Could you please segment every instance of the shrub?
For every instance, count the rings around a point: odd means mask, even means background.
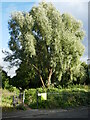
[[[84,105],[88,105],[89,104],[90,106],[90,100],[89,95],[90,97],[90,91],[88,91],[88,87],[82,86],[84,87],[78,86],[74,87],[76,86],[72,87],[70,89],[70,87],[66,89],[62,88],[64,89],[53,88],[45,89],[39,88],[37,89],[39,93],[46,92],[47,92],[47,100],[45,101],[41,101],[41,97],[38,97],[38,108],[44,108],[48,109],[59,108],[72,107]],[[26,90],[25,93],[25,102],[28,106],[29,104],[29,107],[33,108],[37,108],[37,98],[36,89],[28,89],[30,90]]]
[[[10,91],[6,89],[2,89],[2,109],[5,110],[8,108],[8,110],[13,108],[13,97],[15,94],[16,92],[17,96],[19,94],[19,90],[17,88],[13,87],[13,92],[10,92]]]
[[[19,104],[21,105],[16,106],[16,109],[21,110],[26,110],[26,108],[23,104]]]

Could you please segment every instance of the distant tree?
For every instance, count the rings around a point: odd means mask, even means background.
[[[2,86],[3,89],[6,88],[6,90],[9,86],[9,81],[10,77],[8,76],[6,71],[2,70],[1,69],[1,74]]]
[[[90,83],[88,71],[88,65],[84,62],[81,63],[80,76],[80,84],[89,84]]]
[[[89,83],[88,79],[89,81],[88,70],[88,65],[84,62],[80,62],[82,63],[78,66],[76,68],[73,72],[73,82],[72,80],[73,84],[88,84]]]
[[[1,65],[0,68],[0,88],[2,88],[2,78],[1,71],[2,73]]]
[[[38,75],[41,81],[43,87],[48,86],[48,88],[51,84],[52,75],[54,75],[57,81],[61,81],[64,75],[68,76],[66,83],[67,81],[71,81],[74,79],[72,78],[73,74],[72,71],[74,71],[77,65],[78,67],[80,63],[80,58],[83,54],[84,50],[84,47],[81,41],[82,41],[84,37],[84,33],[83,29],[82,24],[81,22],[70,15],[65,13],[64,14],[60,14],[60,12],[56,10],[56,8],[50,3],[48,4],[44,2],[42,2],[36,7],[32,7],[31,11],[29,12],[15,12],[15,13],[11,15],[11,18],[8,23],[9,25],[10,36],[9,47],[13,54],[7,53],[7,58],[6,56],[5,61],[9,61],[12,65],[18,65],[26,63],[26,67],[29,67],[31,70],[34,69],[34,74]],[[29,73],[27,74],[33,74],[31,73],[33,72]],[[23,83],[23,77],[21,80],[22,80]],[[23,74],[19,76],[23,76]],[[27,82],[26,80],[25,85]],[[67,74],[70,73],[69,75]]]
[[[36,79],[35,77],[36,75],[34,69],[32,68],[27,67],[26,63],[24,63],[20,65],[19,69],[16,70],[16,76],[14,76],[14,77],[10,79],[10,85],[12,85],[18,88],[19,89],[23,90],[26,89],[34,87],[35,89],[35,87],[39,87],[41,84],[39,86],[38,82],[39,83],[38,79],[40,78]]]

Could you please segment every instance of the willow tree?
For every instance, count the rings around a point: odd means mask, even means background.
[[[15,12],[12,14],[10,19],[8,23],[9,25],[10,36],[9,47],[12,52],[12,54],[8,53],[7,57],[5,59],[6,61],[10,61],[12,65],[21,64],[25,62],[27,63],[27,67],[32,67],[34,68],[37,75],[39,76],[42,83],[43,87],[48,86],[50,86],[51,82],[51,78],[54,73],[59,82],[62,78],[63,74],[67,72],[68,70],[70,73],[70,79],[72,79],[72,71],[76,66],[80,64],[80,58],[83,54],[84,50],[84,45],[83,47],[82,41],[84,37],[84,33],[82,23],[78,20],[76,20],[73,16],[66,13],[64,14],[60,14],[60,12],[50,3],[48,4],[43,2],[36,6],[32,7],[31,11],[29,12]]]

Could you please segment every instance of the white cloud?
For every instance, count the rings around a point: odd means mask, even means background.
[[[68,3],[63,2],[59,3],[60,2],[56,2],[54,3],[53,1],[54,6],[61,12],[63,13],[64,12],[68,12],[75,16],[76,18],[77,16],[80,20],[80,17],[82,20],[82,18],[86,20],[89,18],[87,17],[86,19],[86,16],[88,16],[88,4],[87,3],[77,2],[66,2]]]
[[[17,70],[17,67],[14,66],[13,68],[5,70],[8,72],[8,76],[12,77],[11,78],[16,75],[15,71]]]
[[[8,66],[9,66],[9,62],[2,61],[4,60],[2,59],[6,56],[4,55],[6,54],[2,53],[2,49],[0,49],[0,66],[4,68],[2,69],[5,70],[7,72],[8,76],[12,77],[16,75],[15,71],[17,70],[17,66],[16,68],[15,66],[10,69]],[[7,51],[11,52],[9,49]],[[5,50],[4,48],[3,50]]]
[[[80,60],[83,62],[86,62],[87,63],[88,56],[87,58],[87,56],[83,56],[83,58],[82,56]]]

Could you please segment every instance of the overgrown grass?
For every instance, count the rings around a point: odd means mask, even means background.
[[[13,92],[12,92],[8,90],[4,89],[0,90],[2,91],[2,99],[1,97],[2,102],[1,106],[3,111],[12,111],[14,109],[13,106],[13,97],[16,93],[18,95],[19,94],[19,90],[14,87],[13,90],[14,88]]]
[[[25,105],[21,104],[15,107],[17,108],[15,109],[20,110],[26,110],[26,109]]]
[[[34,89],[25,90],[25,104],[29,106],[29,107],[33,109],[37,108],[37,93],[36,93],[38,89],[39,94],[40,93],[46,92],[47,94],[47,100],[45,101],[41,101],[41,97],[38,97],[38,108],[41,109],[47,109],[64,108],[73,107],[90,105],[90,86],[77,85],[75,86],[70,86],[67,88],[61,88],[63,87],[58,88],[54,88],[44,89],[40,88]],[[15,87],[13,92],[12,92],[8,90],[4,89],[3,88],[2,93],[0,88],[0,98],[1,96],[1,92],[2,94],[2,110],[5,111],[10,111],[18,109],[18,110],[22,109],[20,110],[25,110],[25,106],[21,105],[21,104],[18,106],[14,108],[13,107],[12,100],[13,102],[13,95],[18,94],[19,94],[20,91],[17,89]]]

